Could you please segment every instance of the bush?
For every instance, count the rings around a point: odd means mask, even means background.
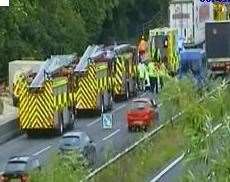
[[[87,166],[87,163],[83,156],[80,153],[72,152],[71,153],[58,155],[60,154],[55,154],[53,158],[49,161],[48,165],[45,167],[40,171],[37,171],[31,175],[31,182],[46,182],[44,181],[51,182],[53,181],[58,182],[65,182],[63,181],[74,182],[82,180],[87,174],[88,174],[89,170]]]

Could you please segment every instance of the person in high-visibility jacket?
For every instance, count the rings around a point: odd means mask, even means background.
[[[142,36],[141,39],[140,44],[139,42],[138,49],[139,55],[142,59],[144,57],[147,51],[148,47],[148,45],[144,38],[144,36]]]
[[[158,73],[160,85],[161,91],[163,89],[164,83],[165,78],[169,77],[168,72],[167,74],[167,70],[163,62],[162,62],[158,64],[158,69],[159,69]]]
[[[139,82],[139,87],[141,91],[144,91],[145,83],[146,73],[146,69],[145,65],[143,61],[141,61],[140,63],[139,61],[138,68]]]
[[[145,65],[146,70],[145,68],[146,72],[145,77],[146,75],[145,80],[145,91],[150,90],[150,83],[149,76],[148,67],[148,63],[146,60]]]
[[[157,75],[158,77],[157,72],[156,64],[152,61],[151,60],[148,64],[149,79],[150,81],[150,90],[154,93],[155,90],[156,92],[157,95],[158,93],[158,80]]]

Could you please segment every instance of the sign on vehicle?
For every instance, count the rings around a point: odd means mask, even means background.
[[[111,114],[104,114],[103,112],[102,117],[102,125],[103,129],[112,129],[113,121],[113,115]]]

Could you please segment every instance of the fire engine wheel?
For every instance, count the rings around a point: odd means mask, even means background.
[[[113,106],[113,98],[111,93],[110,95],[108,107],[108,110],[111,111]]]
[[[69,120],[70,122],[68,128],[70,130],[72,130],[76,128],[76,122],[75,122],[73,113],[71,113]]]
[[[63,119],[63,113],[61,112],[60,111],[58,119],[58,124],[57,133],[60,137],[64,132],[64,128]]]
[[[102,98],[101,107],[101,113],[104,113],[104,100]]]
[[[134,86],[133,97],[134,97],[138,96],[137,95],[138,86],[136,82],[135,81],[133,88]]]
[[[130,96],[128,84],[126,86],[125,93],[126,91],[125,95],[125,99],[128,100]]]
[[[57,135],[61,136],[64,132],[64,125],[62,121],[61,122],[60,120],[59,125],[57,129]]]

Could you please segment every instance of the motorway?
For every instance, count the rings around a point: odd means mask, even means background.
[[[97,167],[101,165],[108,160],[108,157],[111,157],[120,152],[132,144],[139,138],[144,134],[140,132],[128,132],[126,120],[125,115],[127,108],[128,102],[122,102],[120,103],[114,103],[112,112],[114,117],[113,129],[107,130],[103,129],[101,121],[99,117],[89,118],[82,118],[78,119],[77,124],[75,131],[86,131],[92,139],[96,145],[97,157]],[[20,136],[8,142],[0,145],[0,171],[3,171],[8,158],[14,155],[28,154],[37,156],[43,164],[53,153],[53,152],[57,151],[58,143],[61,137],[54,137],[32,138],[28,138],[25,134]],[[143,97],[145,94],[142,94]]]

